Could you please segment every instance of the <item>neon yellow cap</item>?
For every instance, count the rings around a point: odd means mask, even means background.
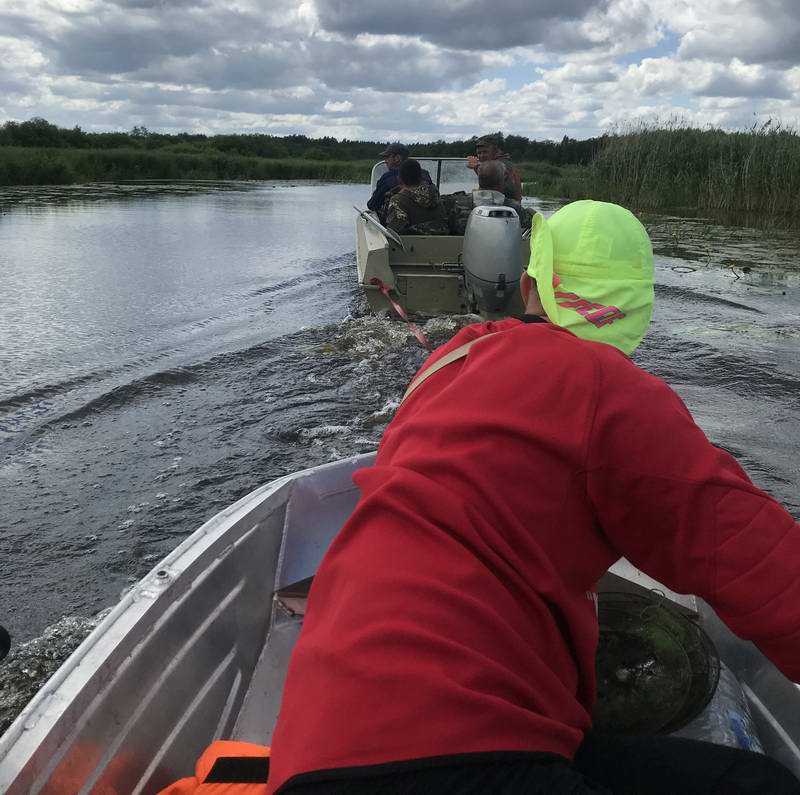
[[[591,200],[571,202],[546,220],[541,214],[534,215],[531,238],[531,255],[527,271],[536,281],[541,302],[549,319],[584,339],[608,343],[630,356],[642,340],[651,320],[654,297],[654,262],[651,242],[644,227],[632,213],[619,205]]]

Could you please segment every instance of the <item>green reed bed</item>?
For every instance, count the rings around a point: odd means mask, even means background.
[[[552,197],[573,200],[589,197],[591,192],[589,167],[577,165],[558,166],[544,162],[523,162],[514,164],[520,174],[523,184],[523,195],[541,197]]]
[[[298,179],[367,182],[374,161],[355,161],[343,162],[293,158],[273,159],[208,152],[183,151],[177,146],[171,149],[152,151],[129,149],[84,150],[17,147],[0,147],[0,185],[25,185],[68,184],[98,181],[148,180],[253,180]]]
[[[643,125],[609,137],[590,165],[587,177],[588,195],[620,203],[634,209],[690,209],[734,216],[739,215],[763,224],[800,225],[800,137],[795,130],[771,121],[746,131],[730,132],[717,129],[701,129],[675,124],[660,127]]]
[[[595,154],[588,166],[515,160],[527,195],[568,199],[593,198],[614,201],[635,210],[699,211],[763,226],[772,224],[800,226],[800,135],[793,129],[772,121],[745,131],[731,132],[711,128],[700,129],[674,122],[664,125],[644,124],[593,140]],[[206,141],[166,143],[156,149],[128,146],[104,149],[0,146],[0,185],[66,184],[96,181],[121,181],[145,179],[186,180],[245,180],[300,179],[367,182],[375,159],[341,160],[311,147],[304,156],[270,157],[219,151]]]

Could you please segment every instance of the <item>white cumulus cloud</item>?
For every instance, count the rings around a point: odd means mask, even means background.
[[[344,0],[287,0],[279,6],[252,0],[61,0],[0,0],[0,121],[42,116],[62,126],[80,125],[86,129],[129,129],[136,124],[168,131],[257,131],[405,141],[451,139],[497,129],[534,138],[582,137],[599,134],[612,125],[680,116],[697,124],[746,125],[771,115],[789,123],[800,118],[800,3],[796,0],[502,0],[491,7],[481,0],[443,0],[439,2],[380,0],[358,4]]]
[[[325,110],[332,113],[350,112],[353,108],[353,103],[347,100],[341,101],[333,101],[329,100],[325,102],[324,109]]]

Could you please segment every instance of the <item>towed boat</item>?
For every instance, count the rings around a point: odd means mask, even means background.
[[[16,795],[110,792],[148,795],[193,772],[196,760],[211,741],[221,738],[269,744],[278,714],[287,663],[302,626],[309,584],[328,546],[355,507],[359,495],[351,477],[356,469],[370,465],[375,454],[366,454],[296,473],[263,486],[207,521],[130,591],[45,685],[0,740],[0,792]],[[640,599],[658,590],[660,601],[704,631],[726,672],[735,678],[741,703],[735,710],[725,702],[716,711],[725,719],[736,716],[735,739],[750,725],[764,751],[800,775],[800,692],[750,643],[736,638],[701,599],[670,592],[622,559],[600,581],[601,594],[627,594]],[[695,723],[712,740],[718,736],[702,714]],[[712,701],[725,695],[719,691],[708,695]]]
[[[356,251],[358,280],[373,311],[378,315],[393,314],[397,306],[408,315],[431,316],[472,312],[489,319],[521,314],[523,309],[518,288],[518,280],[529,259],[529,247],[515,210],[510,207],[487,205],[472,211],[464,235],[400,235],[384,226],[375,212],[356,207]],[[444,201],[458,193],[468,194],[478,188],[477,173],[467,168],[465,158],[440,157],[419,159],[422,168],[427,170]],[[381,161],[372,168],[371,192],[387,168]]]

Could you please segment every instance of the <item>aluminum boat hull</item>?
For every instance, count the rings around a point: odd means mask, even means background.
[[[0,740],[0,792],[16,795],[110,792],[148,794],[193,771],[196,759],[212,739],[233,738],[269,744],[278,712],[287,662],[302,625],[304,597],[292,587],[313,575],[328,546],[353,509],[359,496],[351,478],[355,469],[371,464],[372,453],[292,474],[261,487],[205,523],[131,590],[48,682]],[[719,648],[721,658],[741,680],[765,750],[800,775],[800,692],[750,644],[734,637],[706,604],[661,588],[672,602],[694,614]],[[601,582],[601,590],[648,589],[659,585],[621,560]]]

